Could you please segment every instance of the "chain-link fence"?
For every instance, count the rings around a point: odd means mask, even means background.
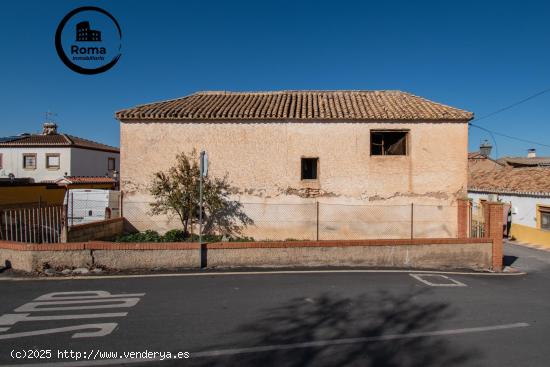
[[[243,229],[242,235],[259,240],[330,240],[363,239],[434,238],[447,238],[456,237],[457,225],[457,205],[421,205],[417,204],[395,205],[367,205],[328,203],[261,203],[241,202],[242,210],[254,223]],[[181,228],[181,223],[178,217],[162,215],[154,216],[150,214],[150,203],[146,201],[124,200],[123,215],[135,230],[142,231],[150,229],[161,233],[174,228]],[[198,227],[191,229],[196,234]]]

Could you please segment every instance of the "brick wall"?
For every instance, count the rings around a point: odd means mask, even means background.
[[[485,225],[486,226],[485,231],[487,237],[493,240],[493,252],[492,256],[493,260],[493,270],[497,271],[501,271],[503,266],[503,204],[496,202],[489,202],[485,204],[485,209],[487,213]]]
[[[457,237],[461,238],[465,238],[469,237],[469,224],[470,202],[468,199],[458,199],[457,202],[458,207],[457,214]]]

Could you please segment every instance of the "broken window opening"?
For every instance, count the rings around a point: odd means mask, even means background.
[[[408,131],[371,131],[371,155],[407,155],[407,143]]]
[[[318,158],[302,158],[301,161],[301,179],[304,180],[316,180],[318,177]]]

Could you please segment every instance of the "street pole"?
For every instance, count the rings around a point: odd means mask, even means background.
[[[203,216],[202,212],[203,206],[203,184],[204,162],[204,158],[205,152],[201,150],[200,157],[200,175],[199,196],[199,244],[203,245],[202,244],[202,224]]]

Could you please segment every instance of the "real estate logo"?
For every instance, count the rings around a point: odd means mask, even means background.
[[[112,68],[118,61],[121,55],[121,44],[122,34],[119,24],[111,14],[100,8],[92,6],[85,6],[72,10],[62,19],[58,26],[55,37],[55,44],[58,55],[65,65],[77,73],[91,75],[104,72]]]

